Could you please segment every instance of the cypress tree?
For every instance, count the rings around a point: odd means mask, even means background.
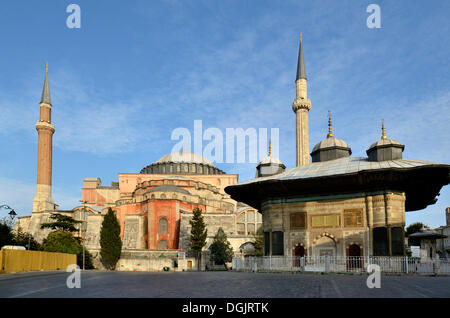
[[[122,241],[120,237],[120,226],[115,213],[110,207],[107,214],[106,214],[102,223],[102,227],[100,233],[100,244],[101,248],[100,253],[102,260],[105,266],[109,269],[114,270],[117,263],[120,257],[122,246]]]
[[[263,256],[264,254],[264,250],[263,235],[263,231],[262,227],[260,227],[257,232],[257,234],[255,237],[255,251],[254,255],[257,256]]]
[[[189,245],[192,250],[197,254],[197,265],[198,271],[200,271],[201,257],[201,253],[203,248],[206,244],[207,231],[202,214],[202,210],[196,207],[193,211],[193,217],[190,221],[191,229],[190,241]]]
[[[225,266],[225,269],[227,269],[226,263],[231,262],[234,255],[233,250],[230,243],[227,239],[226,235],[222,228],[220,227],[215,235],[214,240],[210,247],[211,255],[211,260],[216,264]]]

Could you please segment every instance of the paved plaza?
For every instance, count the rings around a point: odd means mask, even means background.
[[[366,284],[367,275],[323,274],[257,273],[229,272],[179,272],[173,273],[151,272],[117,272],[87,271],[81,273],[81,288],[67,288],[66,281],[70,274],[63,271],[53,272],[35,272],[6,274],[0,275],[0,297],[5,298],[30,297],[83,297],[92,298],[115,297],[122,298],[131,297],[146,298],[150,297],[187,298],[267,298],[338,297],[450,297],[450,277],[392,276],[381,276],[381,289],[369,289]]]

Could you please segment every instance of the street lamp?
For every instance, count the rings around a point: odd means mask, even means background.
[[[85,270],[85,242],[84,238],[87,225],[86,222],[86,216],[85,218],[86,210],[85,206],[87,203],[87,201],[80,200],[80,201],[83,205],[83,212],[82,223],[80,227],[81,231],[81,237],[83,245],[83,270]]]
[[[17,213],[13,210],[15,209],[10,209],[12,210],[8,213],[10,216],[11,220],[15,220],[14,219],[17,215]]]
[[[12,221],[14,220],[14,219],[17,215],[17,213],[13,210],[15,209],[13,209],[7,205],[0,205],[0,208],[2,208],[10,210],[10,212],[8,213]]]

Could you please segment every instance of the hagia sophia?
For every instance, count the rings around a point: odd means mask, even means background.
[[[40,242],[45,238],[49,230],[41,230],[40,225],[56,212],[70,215],[77,219],[86,221],[85,244],[99,264],[99,239],[102,220],[109,207],[115,211],[120,224],[123,249],[117,270],[161,270],[162,266],[185,268],[195,268],[195,259],[189,249],[190,221],[194,208],[201,208],[208,231],[206,251],[219,227],[223,228],[237,256],[251,255],[254,250],[255,235],[260,227],[264,232],[264,255],[303,256],[307,255],[356,256],[373,255],[388,256],[405,255],[404,240],[405,212],[423,209],[435,202],[441,188],[449,183],[450,165],[401,158],[405,145],[388,137],[383,123],[380,139],[367,148],[367,157],[351,157],[352,151],[345,141],[334,136],[330,116],[327,137],[315,145],[310,154],[308,119],[312,104],[307,95],[307,81],[302,42],[300,37],[296,82],[296,97],[292,106],[296,120],[296,167],[287,168],[281,160],[270,154],[256,166],[256,178],[238,183],[238,174],[228,174],[200,155],[185,151],[164,155],[156,162],[142,168],[140,172],[118,173],[118,181],[105,186],[98,177],[84,179],[81,197],[82,204],[68,211],[62,211],[52,200],[52,138],[55,128],[51,122],[52,105],[47,67],[40,106],[40,119],[36,124],[38,139],[37,190],[31,216],[21,217],[16,225],[29,232]],[[184,261],[178,259],[180,252],[187,253]]]

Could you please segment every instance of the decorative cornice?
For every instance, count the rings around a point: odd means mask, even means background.
[[[311,101],[308,99],[304,99],[298,98],[293,102],[292,107],[293,111],[296,112],[300,109],[304,109],[308,111],[311,109]]]
[[[55,130],[55,128],[53,124],[47,122],[41,121],[40,121],[36,123],[36,130],[49,130],[53,133]]]
[[[40,105],[40,107],[46,107],[51,109],[52,107],[52,105],[45,102],[41,102]]]

